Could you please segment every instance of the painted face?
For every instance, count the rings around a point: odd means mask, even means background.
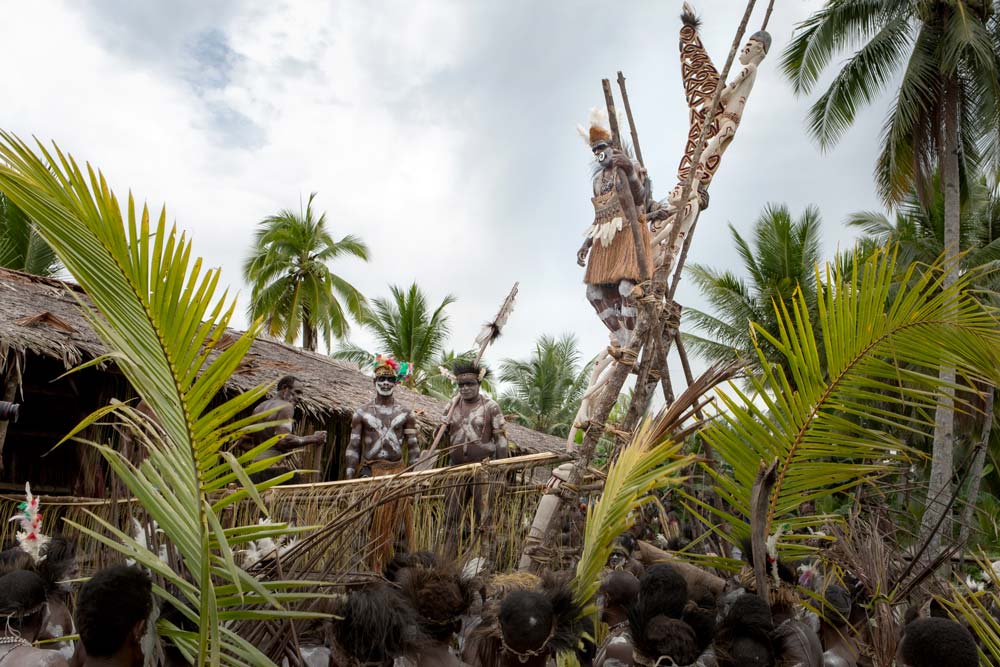
[[[596,160],[601,166],[606,168],[611,165],[612,157],[612,153],[611,146],[607,143],[602,141],[592,145],[592,150]]]
[[[741,64],[745,66],[751,64],[760,64],[765,54],[764,46],[759,40],[751,39],[741,50],[739,59]]]
[[[375,385],[377,393],[381,396],[385,397],[390,396],[393,394],[396,384],[396,377],[385,375],[380,375],[375,378]]]
[[[468,377],[464,377],[458,381],[459,395],[465,400],[473,400],[478,396],[480,384],[477,380]]]

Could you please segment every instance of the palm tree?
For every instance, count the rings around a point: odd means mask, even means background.
[[[499,402],[504,412],[513,415],[514,420],[534,430],[565,437],[577,412],[582,394],[586,390],[589,377],[587,366],[582,365],[576,339],[572,334],[565,334],[557,339],[543,334],[537,341],[534,350],[529,360],[506,359],[502,362],[499,379],[508,385],[501,396]]]
[[[848,225],[864,230],[863,244],[876,247],[898,245],[900,266],[916,263],[931,265],[944,251],[944,195],[938,174],[934,174],[928,191],[921,193],[914,188],[896,208],[893,220],[881,212],[860,212],[849,216]],[[994,267],[1000,260],[1000,196],[981,179],[970,182],[967,196],[962,200],[960,238],[960,268],[962,272],[975,271],[978,278],[969,286],[978,296],[996,306],[1000,280],[996,271],[982,271]],[[993,411],[995,388],[989,385],[985,391],[983,420],[976,419],[977,432],[964,439],[968,445],[977,440],[977,448],[970,468],[967,501],[960,524],[963,542],[971,523],[979,494],[994,417]]]
[[[50,276],[58,273],[61,268],[60,262],[51,248],[44,240],[29,217],[4,194],[0,191],[0,267],[16,270],[41,276]]]
[[[861,45],[809,111],[809,130],[824,149],[832,145],[853,122],[858,108],[869,103],[892,81],[905,60],[899,90],[884,126],[882,146],[875,173],[879,191],[887,204],[897,204],[915,184],[923,192],[934,164],[940,167],[944,193],[944,247],[951,262],[944,265],[946,287],[957,279],[962,175],[972,173],[983,156],[996,166],[1000,157],[1000,21],[997,0],[890,0],[882,3],[869,0],[828,0],[825,7],[799,26],[799,32],[782,56],[782,67],[798,94],[810,93],[833,56],[846,48]],[[940,368],[940,400],[936,408],[930,498],[945,497],[953,472],[954,387],[955,369],[946,364]],[[943,513],[943,507],[930,504],[924,514],[923,533],[932,534]],[[939,543],[934,540],[928,552],[933,555]]]
[[[711,361],[727,361],[738,357],[755,365],[758,345],[769,362],[782,364],[786,359],[767,339],[759,339],[754,333],[751,322],[776,336],[781,313],[774,308],[776,303],[789,307],[797,293],[805,294],[810,315],[815,313],[816,297],[816,267],[819,260],[820,218],[818,210],[810,205],[796,221],[785,205],[768,205],[754,223],[752,242],[747,240],[730,224],[730,232],[741,258],[746,279],[729,270],[721,271],[698,264],[690,265],[687,270],[714,310],[711,314],[692,308],[685,309],[685,316],[689,324],[705,335],[684,334],[685,341],[692,349]]]
[[[297,213],[286,209],[261,221],[256,232],[254,246],[243,268],[244,278],[251,286],[251,301],[247,311],[252,319],[263,318],[265,330],[269,335],[283,337],[286,342],[293,343],[301,332],[302,348],[311,351],[317,350],[319,334],[329,349],[332,337],[344,338],[349,331],[348,312],[356,321],[366,313],[366,299],[354,286],[330,270],[328,262],[342,256],[352,256],[368,261],[369,249],[363,241],[351,234],[335,241],[327,229],[325,212],[316,219],[312,204],[316,193],[311,193],[304,211]]]
[[[447,295],[433,311],[424,292],[414,283],[406,289],[394,285],[390,286],[390,298],[373,299],[371,309],[363,314],[358,320],[361,326],[374,336],[379,346],[378,352],[392,355],[399,360],[409,362],[413,373],[407,383],[409,387],[428,394],[430,378],[438,373],[438,364],[450,333],[445,308],[456,301],[455,296]],[[335,358],[351,361],[364,368],[373,361],[375,353],[348,342],[331,355]]]

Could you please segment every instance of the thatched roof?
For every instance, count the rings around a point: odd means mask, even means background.
[[[76,298],[90,304],[80,286],[0,268],[0,364],[10,349],[59,359],[67,369],[105,353],[105,348],[80,311]],[[308,385],[301,402],[302,407],[310,416],[318,418],[332,415],[349,416],[357,406],[371,399],[372,379],[353,367],[320,354],[306,352],[282,343],[264,339],[257,339],[237,372],[231,377],[226,389],[242,392],[290,373]],[[565,447],[561,439],[511,424],[508,429],[510,440],[527,452],[561,452]],[[398,399],[416,410],[423,427],[432,428],[446,409],[446,402],[399,387]]]

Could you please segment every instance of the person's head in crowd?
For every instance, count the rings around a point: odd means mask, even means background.
[[[599,588],[599,596],[601,616],[602,621],[613,626],[626,620],[628,608],[636,602],[640,588],[640,582],[632,573],[625,571],[612,571],[604,577]]]
[[[642,655],[649,663],[658,664],[690,665],[698,659],[700,652],[694,629],[684,621],[663,615],[657,615],[646,620],[641,630],[637,633],[635,627],[632,627],[634,650]]]
[[[548,596],[539,591],[515,591],[503,598],[498,615],[503,649],[516,657],[522,663],[532,662],[543,666],[547,657],[546,645],[553,636],[556,628],[554,607]]]
[[[833,627],[842,627],[848,623],[851,615],[852,607],[852,601],[849,592],[841,586],[837,585],[830,585],[824,593],[825,604],[822,609],[822,616],[823,620]]]
[[[334,625],[336,641],[345,654],[360,663],[380,665],[411,654],[418,650],[425,639],[418,626],[416,613],[400,593],[388,585],[381,584],[366,586],[350,592],[334,612],[339,618]]]
[[[99,659],[102,663],[130,667],[142,665],[144,660],[142,641],[153,604],[151,581],[147,574],[137,567],[118,565],[101,570],[82,586],[76,605],[76,625],[88,659]]]
[[[769,605],[757,595],[744,593],[735,598],[718,627],[715,639],[716,656],[719,667],[753,667],[774,665],[774,652],[771,641],[774,626]]]
[[[971,633],[960,624],[950,619],[931,617],[914,620],[904,627],[902,636],[897,648],[896,658],[898,667],[977,667],[980,663],[975,641]]]
[[[640,590],[637,603],[644,618],[650,619],[658,615],[662,615],[672,618],[681,618],[688,599],[688,590],[686,580],[676,569],[666,564],[657,564],[647,569],[640,580]]]
[[[46,607],[46,598],[44,582],[40,576],[34,572],[24,569],[19,569],[0,576],[0,615],[4,624],[0,627],[0,631],[10,636],[18,636],[29,643],[36,640],[43,626]]]
[[[48,595],[59,592],[68,592],[70,587],[67,580],[73,579],[79,576],[79,568],[76,558],[75,545],[65,537],[57,535],[52,537],[42,550],[43,559],[36,564],[36,569],[45,582]]]
[[[391,582],[398,582],[402,571],[408,568],[415,567],[434,568],[437,564],[437,558],[434,553],[427,551],[420,551],[418,552],[397,552],[389,562],[385,564],[383,571],[383,575],[385,579]]]
[[[463,580],[458,572],[446,567],[435,567],[411,566],[400,571],[398,580],[404,594],[416,612],[421,629],[434,642],[448,643],[461,628],[462,623],[461,616],[467,612],[473,601],[473,592],[471,586]]]
[[[19,570],[33,569],[34,563],[32,556],[18,546],[14,546],[0,551],[0,576]]]

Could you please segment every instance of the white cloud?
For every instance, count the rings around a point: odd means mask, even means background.
[[[129,187],[155,205],[167,200],[170,215],[194,234],[196,252],[224,269],[224,280],[241,287],[240,265],[257,221],[315,191],[335,234],[358,233],[374,248],[371,265],[346,260],[336,269],[370,296],[385,295],[387,283],[420,283],[435,303],[450,291],[460,299],[452,309],[455,348],[466,348],[515,280],[521,280],[521,301],[491,359],[527,355],[537,334],[574,331],[588,355],[607,340],[587,301],[574,257],[590,211],[588,154],[573,129],[600,100],[600,80],[624,69],[648,164],[661,198],[670,187],[688,128],[675,52],[679,4],[639,3],[612,25],[602,4],[432,2],[337,3],[314,0],[283,3],[21,3],[8,9],[0,28],[0,44],[20,58],[7,71],[3,127],[48,139],[103,168],[120,194]],[[715,265],[735,265],[736,257],[724,228],[728,221],[745,231],[768,201],[787,202],[796,214],[809,202],[821,206],[827,251],[850,238],[840,224],[846,212],[876,206],[870,176],[881,111],[867,111],[835,152],[823,157],[803,132],[807,101],[795,99],[775,66],[794,25],[821,4],[814,0],[776,6],[772,26],[775,48],[762,69],[742,126],[713,186],[712,204],[700,223],[690,259]],[[706,46],[721,64],[743,9],[732,2],[698,2],[705,19]],[[699,299],[685,280],[679,296],[683,304],[698,305]]]

